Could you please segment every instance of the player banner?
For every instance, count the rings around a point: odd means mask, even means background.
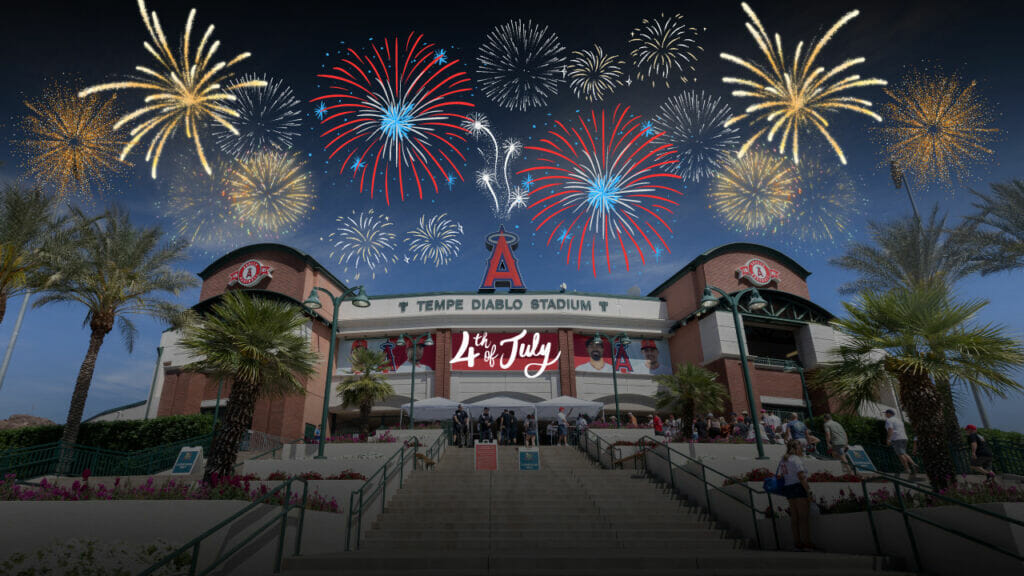
[[[671,361],[667,342],[662,340],[644,339],[632,339],[628,346],[620,342],[616,344],[614,365],[620,374],[655,375],[666,375],[671,373]],[[574,339],[574,364],[576,373],[612,373],[612,341],[602,336],[601,343],[594,343],[592,335],[575,334]]]
[[[367,348],[371,350],[383,352],[385,357],[385,362],[380,369],[385,373],[405,373],[413,371],[410,359],[411,340],[407,341],[404,346],[398,346],[398,338],[393,337],[386,339],[358,339],[339,342],[337,365],[338,371],[351,372],[350,358],[353,351],[358,348]],[[424,338],[420,338],[416,346],[416,372],[433,372],[436,364],[436,354],[434,345],[424,346]]]

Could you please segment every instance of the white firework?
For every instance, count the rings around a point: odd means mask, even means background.
[[[696,182],[713,177],[729,159],[729,154],[738,148],[740,141],[738,130],[724,125],[731,116],[733,110],[718,97],[701,92],[687,91],[670,98],[660,107],[659,114],[653,119],[652,124],[658,132],[663,133],[659,140],[672,146],[676,156],[670,170],[682,177]]]
[[[630,38],[631,54],[637,78],[641,82],[649,81],[653,87],[660,81],[664,81],[666,87],[670,86],[670,78],[677,75],[681,82],[687,83],[695,71],[694,65],[703,49],[697,38],[699,31],[694,27],[685,24],[682,14],[666,16],[662,14],[656,18],[646,18],[634,29]]]
[[[523,148],[521,142],[515,139],[506,139],[500,146],[497,138],[491,128],[488,118],[480,113],[473,113],[462,124],[462,128],[478,139],[485,135],[491,144],[491,149],[478,148],[479,153],[486,163],[491,165],[492,169],[483,169],[477,172],[476,181],[478,186],[487,192],[494,206],[494,213],[500,219],[506,219],[513,208],[513,189],[509,176],[509,166],[511,161],[519,157]]]
[[[234,133],[219,124],[215,124],[213,134],[217,144],[223,152],[236,158],[242,159],[261,150],[287,151],[292,148],[295,138],[299,136],[301,125],[301,104],[290,87],[285,86],[281,80],[269,79],[265,76],[247,75],[241,77],[239,83],[252,85],[258,81],[266,82],[264,86],[255,89],[234,91],[232,87],[227,88],[237,94],[237,100],[229,106],[239,115],[232,123],[238,132]]]
[[[496,27],[487,34],[478,52],[477,78],[485,95],[502,107],[521,111],[546,105],[549,98],[557,95],[559,84],[565,80],[563,48],[557,35],[549,31],[548,27],[517,19]]]
[[[332,246],[330,257],[345,265],[347,271],[349,266],[357,270],[362,266],[370,270],[374,278],[378,268],[387,274],[389,265],[397,261],[397,234],[393,231],[394,225],[387,216],[376,214],[372,211],[350,216],[338,216],[337,221],[337,229],[329,235],[327,240]]]
[[[577,97],[591,102],[600,101],[623,84],[622,60],[616,55],[606,54],[600,46],[595,45],[593,50],[582,50],[573,52],[568,63],[567,72],[569,87]]]
[[[424,263],[432,263],[437,268],[448,264],[459,255],[461,248],[462,227],[459,223],[452,220],[445,212],[428,218],[421,214],[418,225],[407,233],[405,239],[408,251],[412,255],[412,259]]]
[[[515,187],[512,192],[509,207],[509,212],[518,207],[527,207],[528,193],[519,187]]]

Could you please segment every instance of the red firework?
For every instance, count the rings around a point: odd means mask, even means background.
[[[323,103],[317,113],[326,129],[320,136],[329,140],[325,146],[332,158],[344,154],[340,173],[351,171],[354,177],[358,174],[361,194],[367,182],[373,197],[379,175],[383,180],[386,203],[390,205],[390,181],[394,175],[398,182],[401,199],[405,200],[403,169],[411,169],[419,197],[423,197],[423,174],[438,193],[439,183],[450,184],[456,176],[463,179],[453,157],[466,161],[456,144],[465,142],[464,113],[474,105],[463,98],[472,90],[467,73],[456,69],[457,60],[448,60],[444,50],[422,41],[423,34],[410,33],[403,44],[396,38],[386,39],[382,48],[374,44],[365,56],[350,48],[332,72],[316,76],[331,81],[326,93],[310,101]]]
[[[537,151],[536,165],[519,172],[541,174],[533,177],[534,186],[529,193],[532,200],[529,209],[540,207],[530,220],[537,222],[537,231],[549,223],[554,224],[546,244],[557,240],[560,249],[566,248],[566,264],[575,250],[578,270],[588,243],[592,270],[596,277],[597,252],[602,246],[607,269],[611,271],[611,254],[618,243],[628,271],[630,267],[629,251],[633,248],[645,264],[644,246],[657,255],[661,249],[654,239],[670,253],[668,245],[655,224],[659,224],[671,234],[672,230],[662,215],[672,213],[671,207],[680,205],[672,196],[683,194],[671,185],[682,178],[667,171],[672,164],[672,146],[656,142],[661,134],[638,116],[628,114],[629,108],[616,106],[608,118],[603,111],[578,116],[578,124],[568,126],[559,121],[538,146],[526,146],[525,150]]]

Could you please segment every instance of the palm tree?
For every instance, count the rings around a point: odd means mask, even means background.
[[[383,353],[370,350],[366,348],[358,348],[353,351],[350,359],[353,375],[348,377],[339,384],[337,390],[342,396],[344,409],[354,406],[359,407],[361,434],[364,438],[369,437],[369,420],[373,405],[377,402],[385,400],[394,395],[394,388],[380,376],[380,367],[384,365],[385,359]]]
[[[979,209],[977,213],[968,218],[971,233],[964,236],[969,248],[975,251],[979,271],[984,275],[1024,267],[1024,180],[1015,181],[991,185],[992,195],[986,195],[972,191],[980,200],[972,205]]]
[[[689,426],[697,415],[722,410],[728,398],[728,391],[717,379],[717,374],[709,370],[691,363],[677,365],[674,374],[656,376],[655,381],[659,386],[655,399],[657,408],[670,410],[674,413],[680,413],[685,426]]]
[[[40,252],[47,240],[61,226],[61,220],[55,217],[57,202],[54,196],[48,195],[37,188],[24,188],[14,185],[7,185],[0,192],[0,323],[4,318],[9,299],[31,288],[34,273],[40,266]]]
[[[930,283],[913,289],[899,288],[883,293],[867,291],[855,302],[844,304],[849,317],[837,321],[837,327],[849,338],[837,350],[839,362],[821,368],[813,378],[814,385],[823,387],[845,402],[847,409],[854,409],[864,401],[877,399],[879,390],[890,382],[896,383],[900,400],[916,431],[919,449],[929,480],[936,489],[948,487],[955,472],[943,420],[934,416],[942,412],[942,390],[935,382],[958,382],[977,386],[1004,398],[1007,392],[1023,390],[1008,373],[1024,363],[1024,348],[999,325],[977,325],[972,318],[988,303],[983,300],[955,301],[943,283]]]
[[[194,356],[201,359],[189,365],[187,369],[206,373],[231,381],[228,402],[214,439],[209,460],[204,473],[207,480],[232,473],[240,442],[251,421],[256,400],[262,397],[279,397],[291,394],[305,394],[305,389],[300,378],[314,373],[319,356],[311,349],[309,337],[303,335],[302,329],[309,321],[298,306],[263,298],[251,297],[242,291],[227,292],[210,310],[206,317],[186,322],[180,345]]]
[[[86,309],[85,323],[91,331],[88,349],[79,371],[61,441],[72,445],[76,441],[81,420],[98,355],[105,338],[117,324],[128,351],[132,351],[137,331],[131,319],[132,315],[147,315],[164,318],[176,312],[176,306],[156,295],[162,293],[178,296],[183,290],[197,284],[190,273],[171,267],[175,263],[183,259],[187,245],[177,242],[161,245],[162,234],[158,228],[137,228],[132,225],[127,214],[119,211],[108,212],[98,219],[89,218],[79,211],[72,211],[70,239],[60,249],[44,254],[40,275],[51,277],[34,306],[38,307],[54,302],[70,302],[82,304]]]

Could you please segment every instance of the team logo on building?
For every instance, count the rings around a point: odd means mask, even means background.
[[[232,286],[236,284],[248,288],[256,285],[265,278],[272,278],[272,268],[268,265],[264,265],[260,262],[256,260],[250,260],[241,265],[239,269],[231,273],[229,279],[228,286]]]
[[[526,287],[518,270],[518,263],[513,251],[518,247],[519,239],[517,235],[506,231],[501,225],[498,231],[487,236],[486,242],[487,248],[492,252],[487,262],[487,268],[479,292],[494,292],[496,288],[501,287],[508,288],[510,292],[526,292]]]
[[[757,286],[765,286],[774,281],[778,283],[780,279],[779,271],[772,268],[762,260],[754,258],[750,260],[736,271],[740,280],[747,279],[753,284]]]

